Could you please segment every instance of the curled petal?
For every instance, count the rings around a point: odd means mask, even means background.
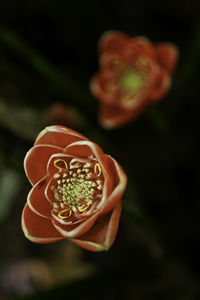
[[[63,237],[64,238],[68,239],[73,238],[75,238],[83,234],[89,230],[95,222],[98,216],[98,214],[94,214],[94,215],[90,217],[83,222],[75,225],[63,225],[53,218],[52,221],[54,225],[54,226],[57,230]]]
[[[156,51],[159,63],[163,67],[171,74],[173,73],[176,67],[178,59],[179,52],[177,47],[174,45],[170,43],[160,43],[156,45]]]
[[[80,237],[75,239],[71,239],[71,241],[81,247],[91,251],[98,251],[109,250],[109,249],[115,240],[118,228],[120,215],[121,213],[121,200],[116,206],[111,213],[106,215],[102,215],[94,225],[88,232],[84,234]]]
[[[33,186],[35,184],[46,175],[47,171],[47,165],[48,161],[52,154],[59,153],[57,152],[62,152],[62,149],[58,147],[51,145],[36,145],[28,151],[25,157],[24,162],[24,166],[26,174],[30,181]]]
[[[64,148],[71,143],[80,140],[85,140],[86,138],[82,135],[66,127],[56,125],[54,126],[50,126],[45,128],[38,136],[35,142],[35,145],[39,145],[43,144],[52,145],[59,147]]]
[[[36,243],[49,243],[57,241],[63,239],[63,237],[57,231],[53,225],[50,219],[42,217],[37,214],[36,214],[29,208],[28,204],[26,204],[23,210],[21,224],[22,222],[22,228],[26,237],[30,240]]]
[[[28,205],[32,211],[39,215],[40,216],[48,218],[52,217],[51,216],[51,205],[45,196],[44,192],[48,183],[48,177],[45,177],[37,183],[31,190],[28,195],[27,200]]]
[[[121,199],[126,187],[127,183],[127,177],[120,165],[116,162],[117,161],[110,156],[107,156],[110,161],[110,171],[115,179],[115,184],[113,188],[112,192],[106,200],[102,199],[102,200],[97,207],[98,210],[100,210],[101,214],[105,214],[112,210]]]

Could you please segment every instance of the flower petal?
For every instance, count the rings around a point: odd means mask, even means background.
[[[115,179],[115,185],[112,192],[107,199],[103,200],[98,204],[97,209],[100,210],[101,214],[105,214],[112,210],[115,205],[120,201],[125,190],[127,183],[127,177],[122,168],[116,161],[115,159],[110,156],[108,156],[108,158],[110,161],[110,171]]]
[[[120,215],[121,213],[121,201],[120,201],[111,213],[106,215],[101,216],[99,219],[89,231],[77,239],[71,239],[69,240],[81,247],[91,251],[99,251],[108,250],[111,246],[115,240],[118,228]]]
[[[45,128],[38,136],[35,142],[35,145],[39,145],[43,144],[52,145],[59,147],[64,148],[69,144],[75,141],[81,140],[85,140],[87,138],[83,136],[84,135],[78,133],[73,130],[69,129],[69,128],[57,125],[53,125],[55,126],[50,126]]]
[[[59,153],[57,152],[62,152],[62,149],[58,147],[50,145],[36,145],[28,151],[25,157],[24,162],[24,166],[26,174],[30,181],[33,186],[35,184],[46,175],[47,171],[47,165],[48,161],[52,154]]]
[[[31,210],[40,216],[48,218],[52,217],[51,216],[51,205],[49,201],[46,198],[44,193],[47,185],[48,183],[48,177],[45,177],[37,183],[30,191],[27,198],[27,203]]]
[[[72,225],[63,225],[57,221],[54,217],[54,215],[52,215],[53,217],[52,221],[54,226],[57,230],[63,237],[67,239],[74,238],[78,237],[86,232],[92,227],[96,220],[98,216],[97,212],[96,214],[95,214],[84,221],[74,226]]]
[[[119,51],[126,48],[129,41],[129,36],[119,31],[106,31],[101,37],[99,40],[99,49],[100,53],[102,53],[106,51],[111,51],[116,52],[114,51]]]
[[[156,78],[153,86],[151,92],[149,92],[149,97],[150,103],[155,103],[162,99],[167,93],[171,85],[171,79],[168,72],[166,70],[162,69],[160,69],[160,71]]]
[[[159,43],[155,47],[159,62],[162,67],[163,67],[171,74],[173,73],[176,67],[178,59],[179,52],[177,47],[173,44],[169,43]]]
[[[113,129],[118,128],[126,124],[130,121],[136,119],[141,112],[143,112],[146,107],[146,103],[144,100],[143,103],[142,103],[135,108],[133,109],[123,109],[122,107],[115,105],[117,106],[109,105],[100,105],[99,114],[99,122],[103,128],[107,129]]]
[[[22,222],[21,220],[22,226],[22,230],[23,230],[26,237],[30,240],[36,243],[49,243],[57,241],[63,239],[63,238],[57,231],[54,227],[50,219],[44,218],[36,214],[29,208],[28,204],[26,204],[23,211],[22,216]]]
[[[102,69],[93,76],[90,82],[90,89],[92,94],[100,101],[104,103],[115,104],[116,100],[116,95],[115,95],[118,88],[117,84],[114,84],[113,81],[115,77],[115,74],[110,70],[106,68]],[[112,84],[112,88],[111,86]]]

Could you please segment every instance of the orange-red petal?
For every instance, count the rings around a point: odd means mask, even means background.
[[[115,52],[118,51],[123,50],[128,46],[129,42],[129,36],[119,31],[106,31],[101,37],[99,40],[99,49],[100,53],[106,52],[107,51],[111,51]]]
[[[43,144],[52,145],[63,148],[67,147],[70,143],[80,140],[84,140],[87,138],[77,132],[66,127],[61,126],[57,125],[53,125],[55,126],[50,126],[45,128],[38,136],[35,142],[35,145],[39,145]]]
[[[26,237],[30,240],[36,243],[49,243],[57,241],[63,239],[63,237],[58,232],[53,225],[50,219],[42,217],[37,214],[36,214],[29,208],[28,204],[26,204],[23,211],[22,216],[22,228]]]
[[[24,166],[26,174],[30,181],[33,186],[35,184],[46,175],[47,171],[47,165],[48,161],[52,154],[53,154],[61,152],[62,154],[62,149],[58,147],[51,145],[36,145],[28,151],[25,157],[24,162]]]
[[[157,55],[157,58],[161,66],[163,67],[171,74],[173,73],[176,67],[178,59],[178,49],[174,44],[168,43],[160,43],[155,46],[155,47]]]
[[[120,201],[113,210],[110,214],[104,215],[101,216],[94,225],[88,232],[84,234],[80,237],[76,239],[70,239],[71,241],[81,247],[91,251],[99,251],[108,250],[111,246],[115,240],[118,229],[120,215],[121,213],[121,201]]]
[[[155,79],[154,83],[148,97],[149,103],[155,103],[163,98],[167,93],[171,85],[171,79],[168,72],[164,69],[160,69],[160,71],[156,78]]]
[[[112,192],[111,193],[107,198],[101,200],[97,207],[101,214],[105,214],[112,210],[117,204],[121,199],[126,187],[127,183],[127,177],[122,168],[116,161],[116,160],[111,157],[112,156],[107,156],[108,159],[110,163],[110,172],[115,180]]]
[[[100,105],[99,112],[99,122],[101,126],[107,129],[113,129],[118,128],[126,124],[130,121],[136,119],[139,114],[146,108],[146,104],[142,102],[142,104],[134,109],[128,110],[129,109],[125,110],[119,106],[109,105],[103,105],[105,104]]]
[[[45,177],[37,183],[31,190],[28,195],[27,200],[28,205],[32,211],[39,215],[40,216],[48,218],[52,217],[51,216],[51,204],[47,199],[45,196],[45,190],[48,183],[49,178],[47,177]]]
[[[63,237],[67,239],[74,238],[78,237],[86,232],[92,227],[96,220],[98,216],[98,214],[97,213],[86,219],[81,223],[79,223],[73,226],[74,225],[64,225],[59,222],[54,217],[54,215],[52,215],[53,217],[52,221],[54,225],[57,230]]]

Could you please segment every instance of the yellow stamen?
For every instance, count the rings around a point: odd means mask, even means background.
[[[100,163],[96,163],[94,167],[94,172],[97,176],[98,178],[101,174],[101,168],[99,164]]]
[[[58,213],[58,217],[61,219],[66,219],[70,217],[72,213],[71,209],[67,208],[67,209],[62,210]],[[65,213],[68,213],[68,215],[65,215]]]
[[[86,204],[84,206],[84,204],[80,207],[78,207],[79,212],[83,212],[83,211],[87,210],[87,208],[91,205],[88,203]]]
[[[65,160],[61,159],[58,159],[54,161],[54,165],[57,169],[61,170],[64,169],[68,170],[68,166]]]

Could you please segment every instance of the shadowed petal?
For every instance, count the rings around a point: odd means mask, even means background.
[[[48,161],[52,154],[58,153],[61,152],[62,154],[62,149],[58,147],[49,145],[37,145],[30,149],[27,153],[24,160],[24,166],[26,174],[30,181],[33,186],[35,184],[46,175],[47,171],[47,165]]]
[[[45,128],[38,136],[35,142],[35,145],[43,144],[52,145],[59,147],[64,148],[71,143],[80,140],[84,140],[87,138],[82,135],[66,127],[58,126],[60,125],[56,125],[54,126],[50,126]]]
[[[72,226],[74,225],[63,225],[60,223],[54,218],[53,217],[52,221],[55,227],[60,234],[66,239],[75,238],[83,234],[89,230],[95,222],[98,216],[98,214],[95,214],[87,219],[83,222],[78,224],[79,225]],[[52,216],[54,217],[54,215]]]
[[[99,251],[108,250],[111,246],[115,240],[118,228],[120,215],[121,213],[121,200],[111,213],[103,216],[98,220],[90,230],[79,238],[77,239],[70,239],[71,241],[81,247],[91,251]]]
[[[36,214],[29,208],[28,204],[26,204],[23,211],[22,216],[22,228],[26,237],[30,240],[36,243],[49,243],[57,241],[63,239],[63,238],[57,231],[54,227],[50,219],[42,217]]]
[[[160,43],[156,45],[156,51],[160,65],[163,67],[171,74],[173,73],[176,67],[178,59],[178,55],[179,53],[178,48],[174,45],[170,43]]]
[[[48,177],[45,177],[37,183],[31,190],[28,195],[27,200],[28,205],[32,211],[39,215],[43,217],[50,218],[51,216],[51,205],[50,203],[45,196],[45,190],[48,183]]]

